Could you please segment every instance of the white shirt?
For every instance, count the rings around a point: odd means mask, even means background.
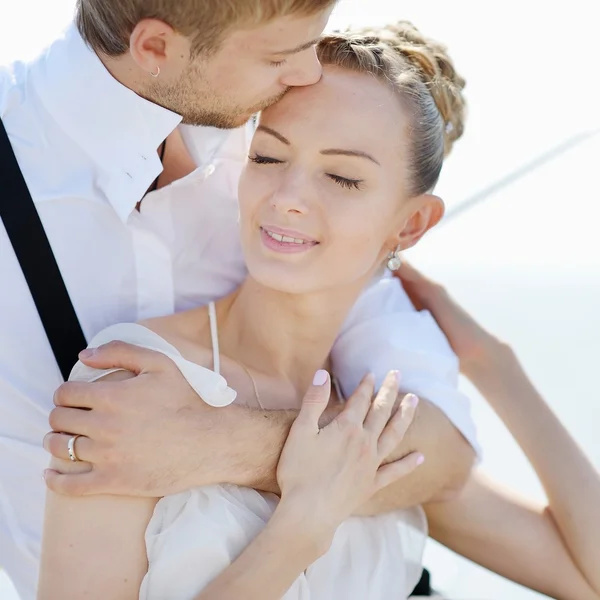
[[[229,293],[246,275],[237,234],[237,180],[246,156],[251,127],[228,131],[179,125],[180,117],[137,96],[113,78],[72,27],[32,64],[17,63],[0,71],[0,113],[47,234],[87,339],[109,325],[180,311]],[[41,446],[55,389],[63,382],[6,232],[0,227],[0,561],[25,600],[35,597],[45,490],[41,475],[49,460]],[[439,406],[472,444],[476,444],[468,400],[457,391],[457,360],[429,314],[416,313],[399,285],[385,278],[368,290],[352,314],[334,350],[335,371],[347,395],[368,368],[381,378],[391,366],[402,370],[404,386]],[[178,125],[198,169],[187,177],[146,196],[139,213],[134,209],[162,168],[155,149]]]

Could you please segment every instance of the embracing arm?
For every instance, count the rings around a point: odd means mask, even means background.
[[[329,397],[329,381],[311,386],[303,401],[302,408],[289,433],[278,467],[277,477],[282,490],[282,499],[264,529],[231,564],[200,592],[195,600],[224,600],[242,598],[249,600],[276,600],[282,597],[298,576],[327,550],[337,527],[353,512],[354,508],[387,484],[408,474],[419,465],[419,456],[414,454],[401,461],[381,466],[382,460],[403,437],[414,414],[413,406],[391,416],[397,392],[397,376],[393,373],[388,376],[376,400],[372,403],[373,386],[367,377],[332,424],[320,430],[318,423]],[[140,585],[147,568],[144,535],[155,501],[120,497],[65,498],[51,493],[48,498],[38,599],[134,600],[138,598]],[[59,466],[68,470],[83,468],[83,462]]]
[[[425,505],[431,537],[466,558],[500,575],[558,600],[598,600],[600,595],[591,585],[578,566],[575,553],[571,553],[552,513],[552,509],[518,497],[490,481],[477,471],[471,478],[459,496],[447,502]],[[593,553],[588,557],[588,562],[593,560]]]
[[[418,452],[425,457],[425,462],[421,467],[402,480],[394,483],[379,492],[356,513],[361,516],[370,516],[429,502],[436,502],[451,498],[458,494],[469,478],[475,459],[475,452],[473,448],[439,408],[424,400],[420,400],[415,417],[404,439],[387,460],[396,460],[412,452]]]
[[[399,272],[405,286],[415,305],[426,308],[433,314],[450,341],[460,360],[462,372],[471,380],[505,424],[529,460],[546,492],[549,505],[540,507],[518,501],[484,481],[479,475],[472,479],[459,497],[452,501],[427,507],[432,533],[436,538],[467,557],[503,575],[562,600],[599,600],[600,594],[600,475],[532,385],[512,351],[486,331],[436,283],[431,281],[405,263]]]
[[[55,431],[68,431],[87,435],[80,458],[93,464],[93,471],[82,475],[50,472],[45,480],[49,488],[58,493],[73,496],[100,494],[159,497],[203,485],[231,483],[277,493],[276,468],[285,440],[297,415],[297,411],[262,411],[234,405],[224,408],[213,408],[201,401],[171,360],[157,352],[118,342],[114,342],[98,348],[91,356],[81,356],[82,363],[97,369],[122,368],[138,375],[129,381],[87,384],[72,382],[62,385],[55,397],[56,408],[51,415],[51,424],[55,432],[47,435],[43,445],[57,458],[65,458],[68,436]],[[422,474],[412,474],[405,482],[381,491],[373,503],[361,508],[361,514],[375,514],[418,504],[459,488],[465,480],[473,459],[473,450],[443,413],[425,400],[421,400],[416,418],[405,440],[401,442],[392,454],[395,459],[416,450],[426,457]],[[326,425],[341,409],[341,405],[331,405],[320,422]],[[81,412],[80,405],[92,409]],[[169,453],[160,450],[169,447]]]
[[[484,559],[492,569],[560,599],[599,599],[600,592],[600,475],[532,385],[511,350],[502,344],[491,341],[485,359],[470,368],[469,376],[503,421],[526,455],[543,485],[549,504],[543,509],[529,508],[507,500],[504,496],[477,482],[471,484],[463,501],[457,504],[463,509],[462,518],[452,514],[453,505],[432,507],[433,526],[448,543],[461,545],[473,560]],[[487,501],[496,512],[484,518]],[[441,514],[443,522],[435,524]],[[507,551],[499,540],[509,547]]]

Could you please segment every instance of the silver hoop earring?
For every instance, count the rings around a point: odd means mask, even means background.
[[[399,245],[394,251],[389,254],[387,264],[388,268],[392,271],[396,271],[400,268],[402,264],[401,255],[401,249]]]
[[[157,70],[156,74],[152,72],[150,72],[150,75],[154,78],[158,78],[160,74],[160,68],[157,64]]]

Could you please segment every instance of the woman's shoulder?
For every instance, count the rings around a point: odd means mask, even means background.
[[[203,306],[167,316],[151,318],[140,321],[136,325],[148,330],[163,340],[176,350],[182,357],[203,367],[211,367],[213,358],[210,334],[210,327],[207,307]]]

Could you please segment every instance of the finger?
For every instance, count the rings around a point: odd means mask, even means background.
[[[119,341],[113,341],[96,348],[88,348],[79,354],[79,360],[88,366],[99,369],[107,369],[118,368],[132,372],[138,375],[143,372],[156,371],[163,371],[174,363],[162,353]]]
[[[108,382],[97,382],[93,383],[77,382],[66,382],[55,391],[53,399],[55,406],[59,406],[77,408],[98,408],[103,405],[108,395]]]
[[[425,459],[423,455],[417,452],[413,452],[405,457],[396,461],[384,465],[379,468],[376,477],[376,487],[377,491],[382,489],[413,472],[423,463]]]
[[[49,423],[52,430],[61,433],[65,432],[74,435],[84,435],[91,438],[92,429],[97,429],[98,425],[95,421],[97,421],[97,414],[93,411],[84,410],[76,408],[58,407],[51,411],[49,418]]]
[[[299,424],[307,425],[314,428],[316,432],[319,430],[319,421],[328,404],[331,393],[331,380],[329,374],[324,370],[318,370],[314,376],[313,383],[308,390],[303,398],[299,414],[296,420]]]
[[[84,473],[62,474],[52,469],[48,469],[44,471],[44,478],[47,488],[58,494],[77,497],[91,495],[95,495],[104,493],[106,488],[99,472],[93,469]]]
[[[426,277],[409,263],[404,259],[399,269],[395,273],[398,275],[400,279],[413,282],[424,281],[422,282],[428,281]]]
[[[70,460],[68,449],[68,442],[73,436],[72,434],[51,432],[44,437],[43,444],[44,449],[56,458],[64,460]],[[76,456],[80,461],[91,462],[92,453],[91,452],[91,440],[87,437],[83,436],[76,439],[74,445],[74,451]]]
[[[378,440],[378,452],[379,456],[382,460],[386,459],[403,440],[406,433],[414,418],[419,401],[418,397],[413,394],[407,394],[404,398],[399,408],[385,426]]]
[[[397,399],[400,380],[400,375],[398,371],[390,371],[387,375],[380,389],[370,407],[365,420],[365,428],[375,435],[378,438],[389,420],[394,406]]]
[[[347,420],[358,423],[362,426],[371,405],[373,399],[374,389],[374,375],[370,373],[363,378],[355,391],[347,401],[345,407],[338,417],[338,419]]]

